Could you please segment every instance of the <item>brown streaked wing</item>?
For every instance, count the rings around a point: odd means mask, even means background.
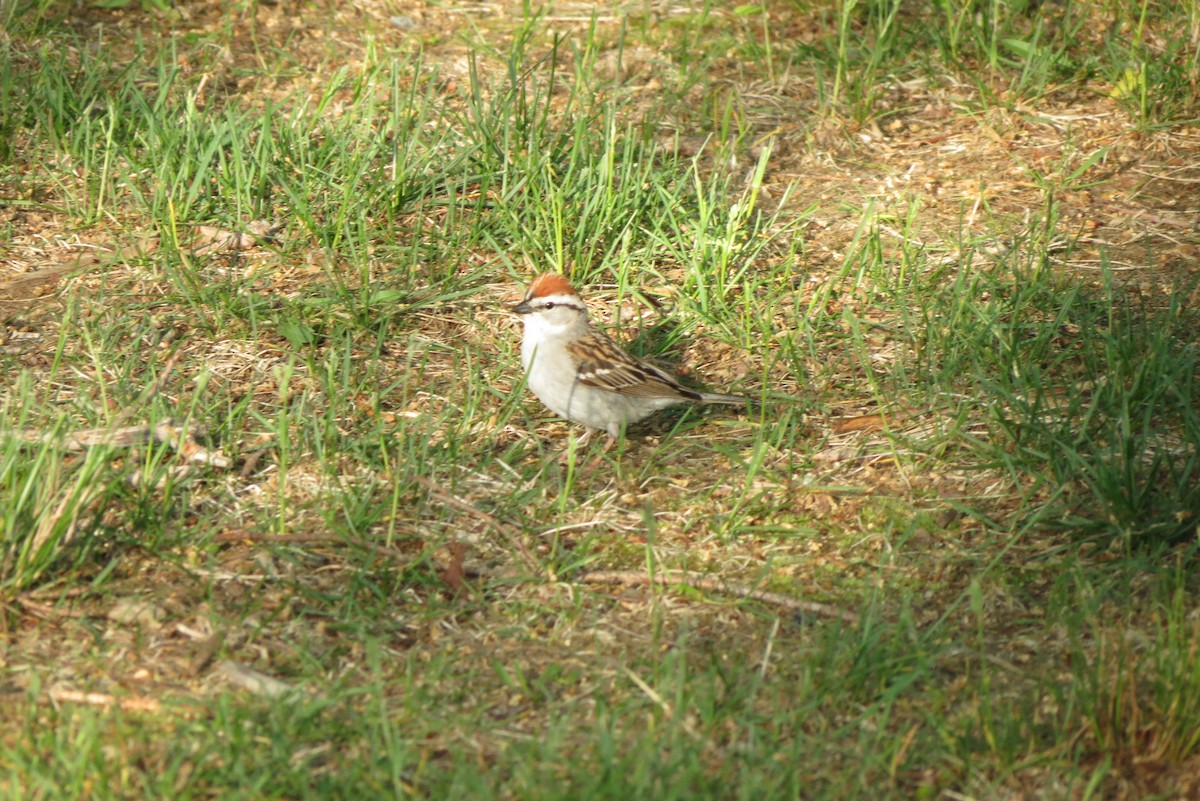
[[[694,393],[679,386],[671,377],[649,364],[639,361],[630,364],[625,356],[611,340],[598,334],[593,337],[570,344],[568,349],[580,362],[576,380],[587,386],[621,392],[629,395],[655,397],[675,395],[685,398],[692,398]]]

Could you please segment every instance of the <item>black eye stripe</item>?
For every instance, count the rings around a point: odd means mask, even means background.
[[[551,310],[559,308],[570,309],[586,313],[586,309],[583,304],[571,299],[558,300],[540,299],[534,299],[531,303],[539,310]]]

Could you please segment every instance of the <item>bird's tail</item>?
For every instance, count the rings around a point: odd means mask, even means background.
[[[710,403],[732,405],[746,405],[751,402],[749,398],[743,396],[715,393],[702,392],[704,393],[699,393],[701,402]]]

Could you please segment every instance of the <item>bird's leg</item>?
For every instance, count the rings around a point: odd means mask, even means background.
[[[560,465],[569,466],[575,458],[576,454],[580,453],[589,441],[595,429],[589,428],[575,440],[573,448],[570,444],[560,457]],[[617,441],[616,437],[608,435],[604,444],[600,451],[582,468],[582,472],[591,472],[599,465],[604,456]]]
[[[617,438],[610,435],[608,435],[604,444],[599,453],[592,458],[582,470],[589,473],[595,470],[599,465],[612,446],[617,442]]]

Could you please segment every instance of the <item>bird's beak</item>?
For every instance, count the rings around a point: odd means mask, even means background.
[[[510,309],[513,313],[521,315],[531,313],[533,310],[527,299],[523,301]]]

